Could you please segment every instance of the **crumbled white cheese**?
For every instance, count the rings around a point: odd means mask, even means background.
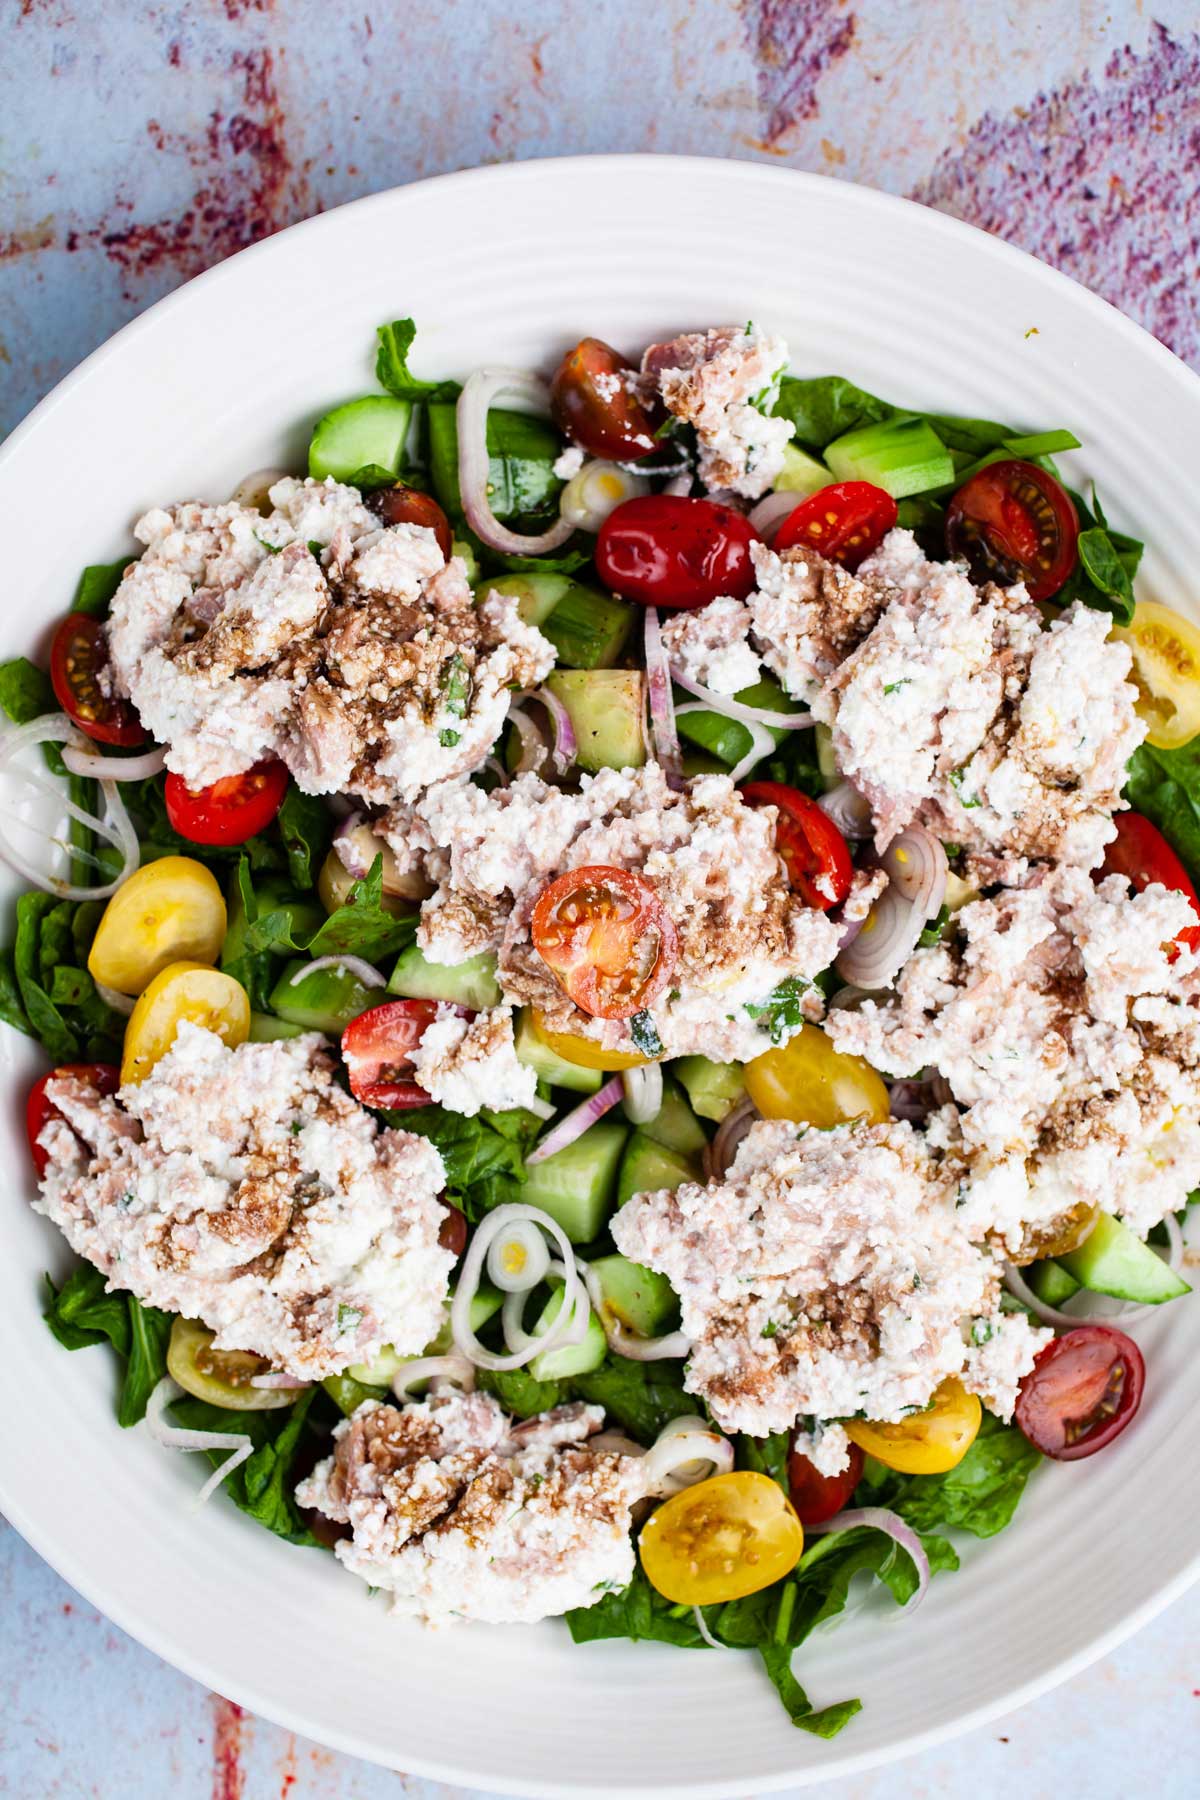
[[[534,1071],[516,1060],[512,1006],[500,1006],[479,1012],[470,1021],[454,1006],[440,1004],[436,1020],[424,1031],[414,1058],[414,1078],[434,1100],[454,1112],[473,1117],[484,1107],[497,1111],[529,1106],[536,1099],[537,1081]]]
[[[709,490],[727,490],[753,500],[768,492],[783,466],[783,450],[795,431],[791,421],[769,415],[788,361],[787,344],[751,325],[744,327],[715,327],[648,348],[642,360],[643,382],[654,385],[670,413],[694,426],[700,453],[699,475]]]

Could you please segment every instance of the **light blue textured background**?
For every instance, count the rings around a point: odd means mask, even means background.
[[[530,0],[515,10],[494,0],[337,4],[312,0],[180,0],[149,6],[87,0],[0,0],[0,433],[124,320],[212,262],[301,217],[383,187],[475,163],[553,154],[635,149],[767,158],[908,194],[1008,237],[1106,295],[1200,368],[1200,9],[1194,0],[979,7],[952,0]],[[336,1756],[246,1716],[142,1651],[83,1603],[0,1520],[0,1793],[21,1800],[376,1800],[406,1791],[427,1800],[446,1790]],[[840,1800],[945,1800],[1001,1793],[1110,1800],[1152,1792],[1166,1800],[1200,1793],[1200,1593],[1193,1593],[1115,1655],[1009,1720],[891,1770],[836,1787]]]

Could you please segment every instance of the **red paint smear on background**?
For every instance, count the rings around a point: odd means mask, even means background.
[[[1123,48],[1111,57],[1098,81],[1087,75],[1037,97],[1017,118],[986,115],[970,130],[964,150],[945,153],[912,197],[1012,241],[1084,283],[1142,323],[1185,360],[1200,359],[1200,289],[1196,281],[1200,239],[1200,36],[1178,41],[1157,23],[1145,53]]]
[[[213,1771],[212,1800],[244,1800],[244,1772],[241,1763],[243,1708],[213,1693],[210,1698],[213,1715]]]
[[[743,17],[758,66],[757,87],[760,104],[767,112],[765,140],[769,145],[794,123],[814,116],[818,109],[817,88],[825,73],[851,49],[857,22],[843,0],[742,0]]]

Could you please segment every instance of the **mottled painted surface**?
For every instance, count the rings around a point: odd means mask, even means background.
[[[315,0],[200,0],[134,7],[73,0],[0,0],[0,431],[7,430],[76,362],[136,312],[209,264],[295,220],[369,192],[449,169],[528,156],[631,149],[773,159],[911,195],[1011,239],[1106,295],[1200,368],[1200,12],[1194,0],[1047,1],[1022,9],[967,7],[957,0],[602,0],[566,9],[556,0],[529,0],[516,12],[491,0],[330,7]],[[253,1719],[157,1662],[79,1601],[0,1520],[0,1794],[24,1800],[181,1796],[181,1800],[374,1800],[406,1790],[429,1800],[442,1791],[335,1756]],[[1191,1596],[1115,1656],[1007,1722],[890,1772],[838,1787],[838,1800],[1020,1791],[1115,1800],[1153,1788],[1165,1800],[1194,1793],[1200,1678],[1200,1594]]]

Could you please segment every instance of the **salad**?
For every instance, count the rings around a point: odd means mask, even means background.
[[[1186,1292],[1182,1223],[1200,1170],[1200,633],[1132,588],[1142,547],[1067,483],[1053,459],[1080,446],[1072,433],[901,409],[841,378],[791,375],[787,345],[753,323],[688,332],[631,360],[593,337],[569,349],[553,375],[486,367],[461,384],[414,375],[407,319],[380,328],[376,391],[335,408],[312,431],[307,471],[258,470],[226,502],[168,501],[135,522],[136,553],[84,571],[43,670],[20,656],[0,665],[5,855],[28,881],[0,967],[0,1015],[47,1052],[26,1107],[37,1202],[80,1258],[60,1287],[47,1276],[46,1323],[68,1350],[107,1341],[123,1362],[117,1418],[212,1464],[204,1486],[289,1543],[330,1554],[400,1613],[432,1623],[565,1619],[575,1643],[615,1636],[756,1652],[795,1725],[830,1738],[859,1710],[854,1698],[811,1703],[792,1665],[797,1647],[845,1608],[860,1573],[906,1611],[959,1559],[953,1536],[1003,1530],[1041,1461],[1089,1458],[1134,1425],[1147,1375],[1132,1322]]]

